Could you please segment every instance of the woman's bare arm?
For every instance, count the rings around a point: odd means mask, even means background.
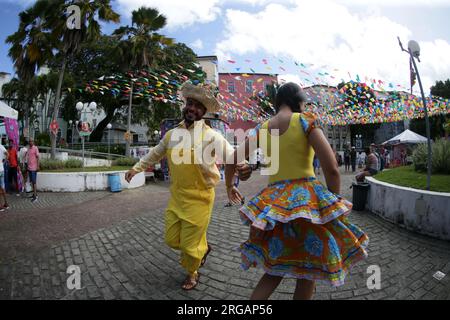
[[[310,133],[308,139],[309,142],[313,148],[319,160],[324,173],[328,189],[333,193],[340,194],[340,175],[337,162],[332,149],[321,129],[315,127]]]

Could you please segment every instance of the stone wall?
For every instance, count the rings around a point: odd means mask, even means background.
[[[441,193],[421,190],[398,186],[379,181],[372,177],[367,178],[370,185],[367,207],[370,211],[378,215],[387,220],[405,227],[406,229],[430,236],[445,240],[450,240],[450,193]]]

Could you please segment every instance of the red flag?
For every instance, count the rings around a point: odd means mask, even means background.
[[[410,60],[410,79],[411,93],[412,95],[413,86],[415,85],[416,81],[416,73],[414,72],[413,63],[411,59]]]

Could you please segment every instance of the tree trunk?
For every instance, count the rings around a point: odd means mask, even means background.
[[[101,142],[105,128],[110,123],[114,116],[114,113],[117,108],[117,107],[113,108],[110,108],[105,111],[109,112],[107,113],[105,118],[99,122],[95,129],[94,129],[90,135],[89,140],[91,142]]]
[[[56,92],[54,110],[53,114],[52,121],[57,119],[59,112],[59,106],[61,98],[61,91],[67,60],[67,55],[64,55],[64,57],[62,63],[61,70],[59,76],[58,84]],[[51,159],[55,159],[56,157],[56,142],[57,134],[55,134],[51,133]]]

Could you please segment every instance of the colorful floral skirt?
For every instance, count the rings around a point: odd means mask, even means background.
[[[349,222],[347,215],[351,212],[352,204],[344,199],[332,193],[315,178],[306,178],[273,183],[264,189],[240,209],[241,218],[244,223],[251,226],[249,239],[240,246],[240,251],[242,255],[242,265],[245,270],[251,267],[262,267],[268,274],[292,278],[324,281],[336,286],[343,285],[346,276],[354,264],[367,257],[368,237],[362,230]]]

